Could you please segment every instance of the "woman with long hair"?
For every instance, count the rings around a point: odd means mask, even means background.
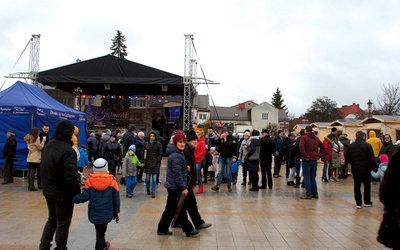
[[[41,155],[41,150],[43,149],[46,139],[47,138],[43,138],[42,142],[40,142],[39,135],[40,131],[39,128],[35,127],[31,129],[30,133],[25,136],[24,139],[26,141],[28,150],[29,150],[27,158],[27,161],[29,165],[28,174],[28,190],[31,191],[37,191],[38,189],[36,188],[34,183],[36,170],[40,167]]]

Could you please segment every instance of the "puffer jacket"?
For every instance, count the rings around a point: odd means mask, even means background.
[[[375,160],[373,151],[371,145],[362,139],[356,139],[356,141],[349,145],[348,150],[347,148],[346,158],[351,165],[351,169],[352,173],[365,174],[370,173],[372,169],[375,173],[377,170],[377,166]]]
[[[148,141],[146,144],[146,150],[147,150],[145,162],[145,170],[144,170],[146,174],[158,174],[160,171],[160,167],[162,158],[163,150],[162,145],[157,139],[158,137],[156,133],[152,131],[153,132],[150,132],[148,137]],[[154,141],[150,141],[150,137],[151,133],[155,135],[155,139]]]
[[[123,161],[122,170],[122,176],[136,176],[137,174],[137,166],[142,166],[141,162],[138,159],[136,154],[132,155],[133,156],[129,155],[129,151],[128,151],[125,156]]]
[[[33,135],[29,134],[27,134],[24,138],[25,142],[26,140],[28,151],[27,162],[30,163],[40,163],[41,161],[41,152],[44,146],[44,142],[40,143],[40,139],[38,136],[36,140],[35,140]]]
[[[67,120],[58,121],[53,137],[44,148],[43,151],[40,168],[42,180],[43,194],[46,197],[54,199],[72,199],[76,194],[80,193],[80,174],[78,173],[77,162],[77,156],[73,148],[71,139],[74,129],[73,123]]]
[[[81,203],[89,201],[88,208],[88,213],[89,221],[94,224],[105,224],[110,222],[113,218],[115,213],[120,213],[120,203],[119,188],[117,183],[115,177],[107,172],[100,172],[100,173],[89,174],[89,179],[85,183],[82,193],[76,195],[72,200],[76,203]]]
[[[253,160],[248,159],[256,153],[257,146],[259,149],[261,146],[261,142],[259,138],[259,136],[252,136],[251,138],[250,136],[249,142],[250,144],[247,150],[248,151],[246,157],[247,158],[245,161],[247,170],[251,172],[257,172],[259,168],[259,155],[255,157],[257,157],[257,159]]]
[[[167,147],[168,159],[165,185],[164,185],[167,189],[171,189],[183,191],[183,190],[187,189],[187,165],[183,151],[181,151],[173,144],[169,144]]]

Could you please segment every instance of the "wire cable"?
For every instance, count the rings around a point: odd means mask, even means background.
[[[11,72],[12,72],[22,56],[28,46],[32,40],[32,38],[30,39],[29,40],[27,44],[18,58],[13,67],[11,70]],[[0,88],[0,91],[4,86],[4,85],[7,80],[7,78],[6,78]]]
[[[218,112],[216,108],[214,100],[210,92],[209,86],[207,82],[207,77],[206,79],[205,74],[202,66],[200,62],[199,64],[202,74],[204,80],[209,94],[211,99],[212,104],[212,108],[213,107],[218,120],[221,125],[221,120],[219,116]],[[195,46],[193,40],[192,41],[192,46],[197,57],[198,59],[198,54]]]

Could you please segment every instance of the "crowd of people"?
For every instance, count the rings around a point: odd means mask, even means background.
[[[231,193],[238,182],[238,172],[242,171],[242,186],[249,186],[248,190],[257,192],[261,189],[273,189],[273,178],[280,178],[285,173],[288,186],[295,188],[305,187],[305,193],[299,198],[309,200],[319,198],[317,182],[317,167],[320,160],[323,164],[321,182],[337,182],[352,175],[354,180],[354,197],[357,209],[372,206],[371,193],[371,182],[381,182],[383,187],[380,193],[381,200],[385,205],[385,212],[399,210],[398,201],[395,205],[387,198],[394,179],[384,173],[399,174],[394,163],[400,153],[387,133],[382,140],[376,136],[375,131],[370,131],[368,140],[364,132],[358,131],[355,136],[356,140],[351,143],[346,133],[340,134],[335,126],[322,142],[309,125],[297,135],[291,133],[286,136],[284,131],[280,130],[275,134],[267,129],[259,130],[246,130],[240,140],[224,127],[216,131],[211,126],[207,130],[196,128],[185,132],[178,129],[174,131],[169,142],[165,143],[163,138],[157,130],[151,131],[147,135],[142,131],[136,132],[136,126],[131,124],[123,135],[114,134],[107,128],[99,139],[91,132],[86,142],[87,147],[83,144],[78,147],[77,134],[80,130],[67,120],[57,123],[53,137],[49,138],[49,124],[44,124],[41,131],[36,126],[24,137],[28,150],[27,162],[29,166],[28,177],[28,191],[36,191],[41,188],[47,203],[49,214],[40,243],[40,249],[50,249],[54,234],[57,248],[63,249],[67,245],[68,232],[72,217],[74,204],[89,201],[89,221],[95,225],[96,233],[96,249],[109,249],[111,244],[104,239],[108,223],[114,219],[118,222],[120,209],[120,192],[116,176],[120,175],[120,184],[125,186],[125,196],[132,199],[137,183],[144,183],[148,195],[155,199],[157,186],[161,183],[159,179],[161,163],[165,147],[168,158],[164,187],[168,190],[168,198],[157,229],[157,235],[172,235],[169,226],[180,227],[187,237],[198,234],[200,230],[212,226],[203,220],[199,212],[195,194],[200,195],[205,192],[204,183],[214,182],[211,190],[217,192],[223,189],[222,184],[226,183],[226,190]],[[13,165],[17,144],[14,131],[10,129],[7,133],[7,140],[3,149],[4,164],[3,169],[4,185],[13,182]],[[88,168],[92,169],[92,174],[82,174]],[[361,191],[362,184],[364,188],[363,195]],[[285,166],[283,174],[281,166]]]

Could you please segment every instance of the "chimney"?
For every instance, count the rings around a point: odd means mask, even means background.
[[[245,109],[245,103],[239,103],[238,108],[241,109]]]

